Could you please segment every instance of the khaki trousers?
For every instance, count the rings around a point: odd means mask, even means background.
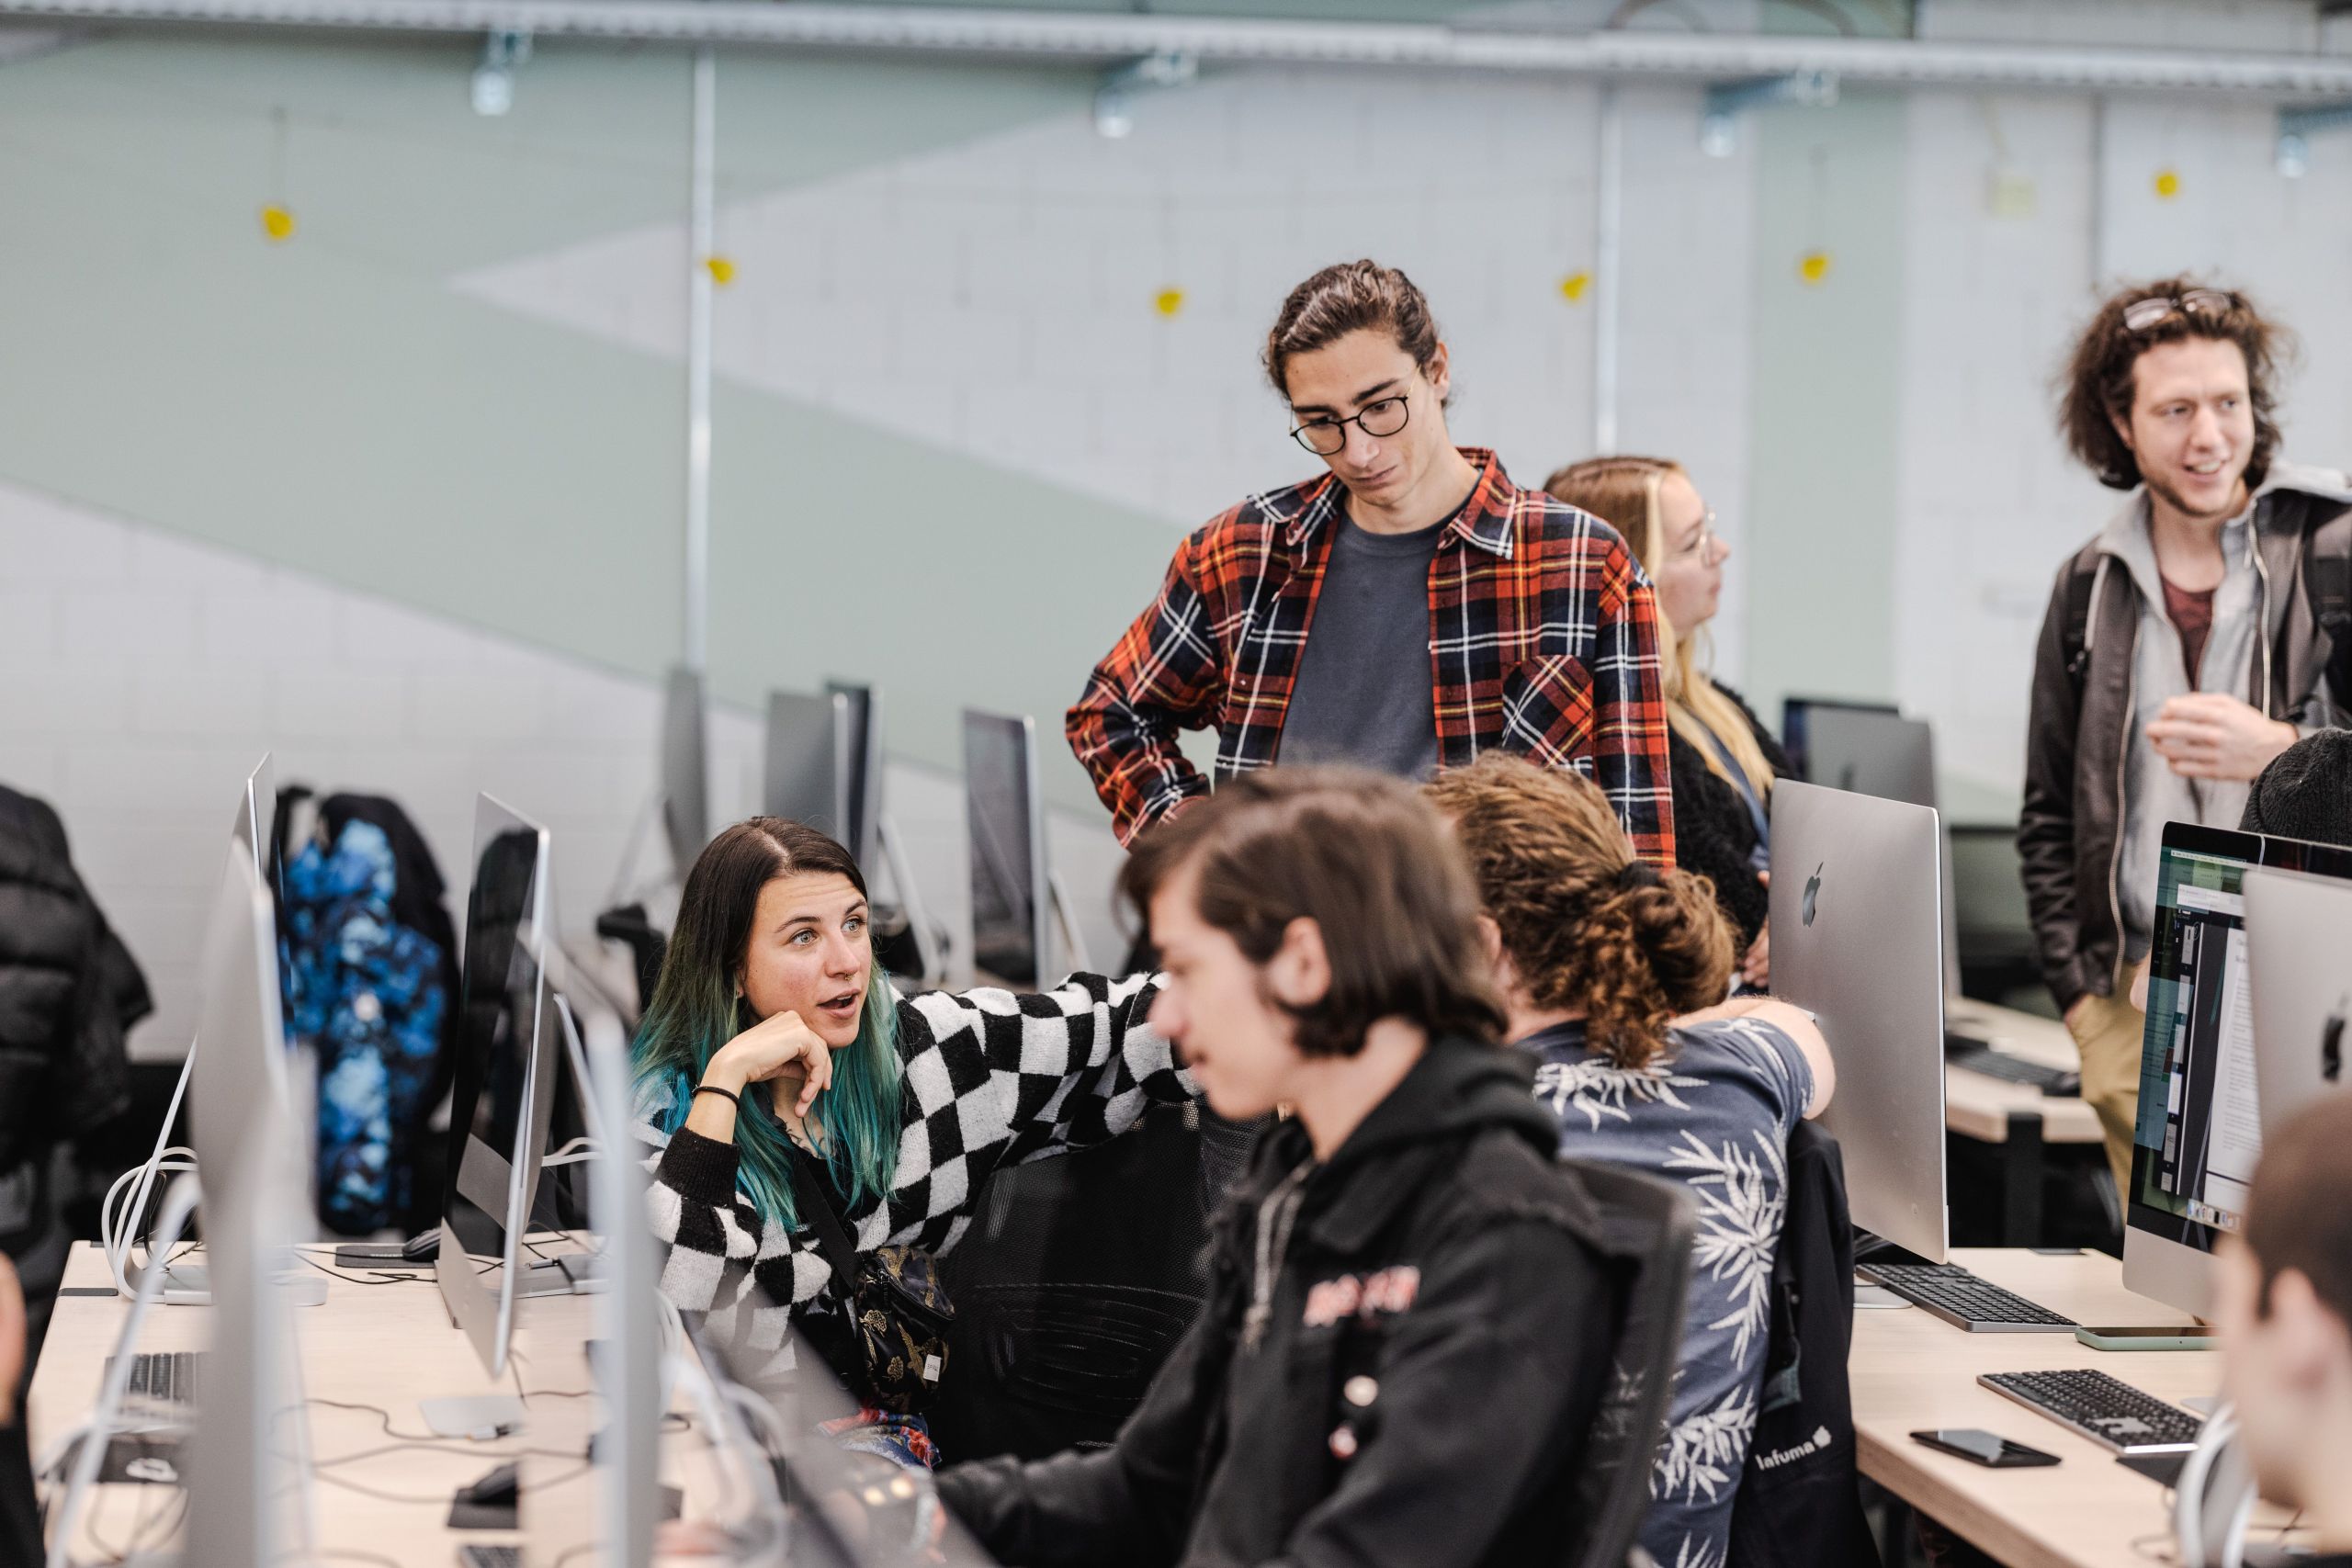
[[[2096,1111],[2102,1124],[2105,1151],[2114,1175],[2119,1199],[2128,1211],[2132,1140],[2136,1118],[2145,1014],[2131,1003],[2127,973],[2111,997],[2086,996],[2068,1027],[2081,1057],[2081,1099]]]

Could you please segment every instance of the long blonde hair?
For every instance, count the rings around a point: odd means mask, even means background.
[[[1698,750],[1709,770],[1736,784],[1720,761],[1727,751],[1758,796],[1768,794],[1774,777],[1743,711],[1714,684],[1710,673],[1711,651],[1703,627],[1675,629],[1660,604],[1657,613],[1662,682],[1670,726]],[[1661,494],[1666,478],[1688,473],[1672,460],[1634,456],[1616,456],[1587,459],[1558,470],[1545,482],[1548,492],[1608,522],[1622,534],[1654,583],[1657,579],[1665,545]]]

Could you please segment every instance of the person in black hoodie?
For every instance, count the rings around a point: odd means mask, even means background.
[[[945,1506],[1000,1560],[1031,1565],[1315,1562],[1454,1568],[1558,1561],[1578,1528],[1568,1498],[1608,1382],[1611,1293],[1594,1201],[1572,1168],[1555,1163],[1557,1122],[1531,1098],[1529,1069],[1493,1043],[1503,1020],[1477,943],[1476,895],[1433,811],[1402,783],[1344,771],[1301,769],[1244,774],[1138,842],[1121,890],[1146,915],[1167,971],[1151,1021],[1178,1045],[1214,1110],[1238,1120],[1286,1106],[1214,1223],[1208,1304],[1111,1450],[1025,1463],[998,1459],[946,1470],[937,1483]]]

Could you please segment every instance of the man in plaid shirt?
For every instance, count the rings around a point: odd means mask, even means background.
[[[1158,596],[1096,668],[1067,720],[1067,737],[1112,813],[1122,842],[1211,788],[1176,745],[1182,729],[1216,728],[1218,778],[1280,761],[1350,762],[1419,778],[1499,747],[1592,777],[1607,794],[1639,854],[1655,864],[1673,863],[1672,803],[1652,588],[1618,534],[1592,515],[1510,480],[1491,451],[1453,446],[1442,414],[1451,374],[1424,297],[1401,272],[1362,260],[1326,268],[1292,291],[1268,339],[1265,367],[1298,421],[1293,435],[1330,470],[1308,482],[1251,497],[1182,541]]]

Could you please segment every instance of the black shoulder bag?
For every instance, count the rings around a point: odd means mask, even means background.
[[[873,1405],[899,1414],[920,1414],[944,1375],[955,1311],[930,1252],[888,1245],[861,1258],[834,1204],[829,1179],[808,1150],[790,1143],[794,1192],[798,1214],[815,1232],[819,1250],[830,1267],[851,1348],[847,1352],[853,1365],[835,1369],[863,1384],[853,1391]]]

